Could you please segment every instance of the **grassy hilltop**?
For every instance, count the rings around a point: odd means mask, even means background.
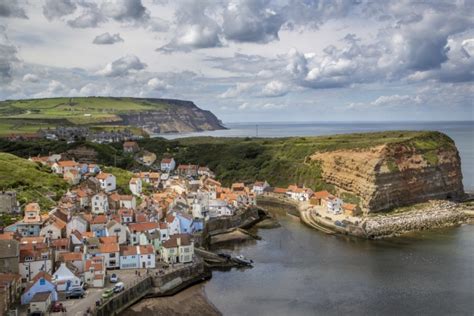
[[[144,112],[157,114],[157,119],[162,114],[170,122],[177,124],[191,125],[191,129],[208,128],[207,123],[214,128],[218,128],[217,119],[211,113],[197,108],[192,102],[169,99],[138,98],[124,97],[82,97],[66,98],[57,98],[13,100],[0,101],[0,136],[14,133],[18,134],[35,132],[41,128],[70,125],[86,125],[95,129],[105,130],[119,126],[127,126],[138,129],[145,126],[136,126],[135,121],[129,122],[130,118]],[[158,120],[156,124],[164,124]],[[136,130],[137,134],[142,130]],[[206,122],[207,117],[210,121]]]
[[[43,209],[47,209],[54,205],[55,203],[67,189],[68,185],[62,178],[57,175],[51,173],[48,167],[44,167],[37,164],[10,154],[0,152],[0,190],[13,190],[17,191],[17,195],[18,201],[22,204],[29,202],[38,202]]]
[[[152,138],[139,141],[140,148],[156,153],[159,160],[165,156],[172,156],[180,163],[191,163],[208,166],[215,171],[218,178],[226,184],[236,181],[252,182],[265,179],[275,186],[286,186],[293,183],[303,184],[314,189],[328,188],[328,185],[321,181],[321,169],[317,163],[307,160],[308,156],[318,151],[329,151],[341,149],[362,149],[382,144],[399,143],[415,148],[425,156],[432,164],[436,164],[435,153],[438,148],[449,146],[454,146],[454,142],[444,134],[436,132],[391,131],[387,132],[348,134],[312,137],[268,138],[224,138],[202,137],[185,138],[176,140],[168,140],[161,138]],[[10,142],[0,139],[0,150],[24,157],[32,155],[44,155],[50,152],[62,152],[78,146],[85,146],[95,149],[98,153],[99,164],[112,165],[125,169],[138,169],[143,168],[134,162],[131,156],[123,153],[121,144],[104,145],[87,143],[82,142],[73,144],[67,144],[63,142],[42,141],[38,142]]]

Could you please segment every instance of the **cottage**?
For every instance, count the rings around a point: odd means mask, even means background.
[[[92,258],[85,261],[84,276],[84,280],[89,286],[93,287],[100,288],[104,287],[105,283],[106,271],[105,267],[104,258],[100,256],[97,256]]]
[[[190,164],[180,164],[177,169],[178,176],[179,175],[185,177],[194,177],[198,176],[198,172],[199,166]]]
[[[79,171],[75,169],[71,169],[73,170],[67,170],[67,171],[63,173],[63,177],[69,184],[74,185],[78,184],[79,183],[81,179],[81,175]]]
[[[92,217],[90,221],[90,229],[92,233],[93,231],[94,236],[98,237],[102,237],[107,235],[106,225],[108,221],[107,216],[103,215],[96,215]]]
[[[169,234],[172,235],[181,233],[180,228],[180,222],[178,218],[174,215],[172,214],[168,214],[165,218],[165,222],[166,222],[168,226]]]
[[[93,196],[92,199],[92,203],[91,212],[94,214],[103,214],[108,212],[109,210],[109,206],[108,199],[107,195],[103,192],[99,192],[99,193]]]
[[[176,166],[176,163],[174,159],[172,158],[165,158],[161,160],[160,168],[162,172],[170,172],[174,170]]]
[[[81,279],[78,274],[77,268],[73,266],[63,262],[53,275],[52,280],[56,287],[57,291],[67,291],[71,288],[76,287],[81,287],[82,283]]]
[[[52,268],[53,264],[52,251],[48,248],[39,248],[39,245],[32,245],[31,249],[21,249],[19,257],[19,272],[23,280],[30,281],[32,277],[41,272],[52,273]]]
[[[255,182],[252,188],[252,192],[258,195],[259,195],[263,194],[266,190],[270,188],[270,186],[267,181],[258,181],[256,182]]]
[[[156,259],[154,249],[152,245],[145,245],[141,246],[120,246],[120,269],[128,269],[151,268],[155,268],[156,263]]]
[[[107,192],[110,192],[116,190],[116,178],[113,174],[102,172],[100,172],[96,177],[100,184],[101,189]]]
[[[40,208],[38,203],[30,203],[25,206],[25,212],[23,220],[16,223],[18,232],[23,236],[39,236],[39,234],[44,222],[44,218],[40,214]]]
[[[65,237],[66,229],[66,223],[60,220],[61,219],[56,219],[48,222],[41,230],[39,236],[47,237],[50,240],[58,239],[63,237],[64,235]]]
[[[78,216],[73,216],[66,226],[66,230],[67,236],[70,236],[73,231],[75,230],[81,233],[87,232],[88,228],[88,221],[82,216],[84,215],[76,215]]]
[[[133,195],[140,196],[142,192],[142,182],[140,178],[135,178],[134,176],[129,182],[129,188]]]
[[[72,265],[76,268],[79,273],[83,273],[84,271],[84,258],[83,253],[79,252],[64,252],[66,253],[61,253],[59,256],[59,261],[67,264]]]
[[[69,171],[74,170],[78,171],[80,170],[80,166],[77,162],[70,160],[66,161],[62,161],[54,162],[50,169],[54,170],[52,171],[58,174],[63,174]]]
[[[37,293],[46,292],[51,292],[52,296],[51,301],[57,301],[58,297],[55,284],[52,281],[52,277],[49,273],[41,272],[35,275],[32,279],[32,281],[26,288],[24,292],[21,297],[21,305],[29,304]]]
[[[120,195],[119,203],[119,207],[121,208],[134,209],[136,208],[136,197],[132,195]]]
[[[120,216],[121,222],[126,224],[134,222],[134,213],[133,209],[129,209],[123,208],[125,209],[119,209],[117,213]]]
[[[194,245],[190,235],[184,234],[180,234],[176,235],[172,235],[169,240],[163,242],[161,256],[162,254],[162,260],[167,263],[187,263],[193,261],[194,251]]]
[[[119,268],[120,266],[120,248],[118,243],[116,242],[110,242],[108,243],[101,243],[99,247],[99,250],[98,255],[103,257],[104,258],[104,262],[107,269],[112,269]]]
[[[107,236],[113,236],[117,237],[118,243],[121,245],[126,243],[128,239],[128,234],[129,234],[127,226],[121,224],[114,220],[110,220],[107,224],[106,226],[107,232]]]
[[[344,203],[342,206],[344,213],[344,215],[349,216],[358,216],[361,214],[361,210],[360,209],[356,204]]]
[[[151,233],[158,230],[159,226],[159,224],[155,222],[149,222],[145,223],[133,223],[129,225],[130,235],[130,241],[132,245],[144,244],[148,244],[147,238],[146,237],[146,233]]]
[[[30,313],[33,315],[38,314],[42,315],[48,313],[51,305],[53,301],[53,292],[49,291],[45,292],[40,292],[36,293],[30,301],[29,308]]]
[[[193,222],[194,224],[193,217],[190,215],[185,213],[179,212],[176,213],[176,218],[178,219],[179,225],[179,231],[184,234],[193,233],[194,231]]]

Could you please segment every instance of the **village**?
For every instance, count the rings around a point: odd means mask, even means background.
[[[143,275],[151,273],[162,274],[182,266],[191,265],[199,259],[193,247],[200,246],[206,225],[212,219],[231,217],[240,209],[256,206],[258,196],[270,195],[277,196],[310,206],[331,215],[344,217],[358,215],[357,205],[345,203],[339,198],[326,191],[314,192],[310,189],[291,185],[287,188],[273,188],[265,181],[258,181],[252,184],[234,183],[229,187],[224,187],[208,167],[189,164],[179,164],[171,157],[162,158],[158,170],[134,173],[128,180],[128,194],[119,193],[116,175],[103,171],[100,165],[62,159],[61,153],[29,158],[35,163],[49,167],[51,171],[68,182],[71,187],[61,198],[55,208],[43,209],[34,200],[19,207],[14,191],[0,192],[0,213],[7,214],[21,213],[24,218],[2,229],[0,236],[0,307],[3,314],[18,305],[25,314],[37,315],[52,312],[75,312],[83,315],[125,289]],[[126,140],[123,151],[132,153],[138,151],[138,143]]]

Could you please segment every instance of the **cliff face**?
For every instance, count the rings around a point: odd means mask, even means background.
[[[203,110],[197,107],[193,102],[188,101],[159,99],[161,100],[154,99],[155,102],[160,101],[169,105],[163,109],[152,110],[120,115],[123,124],[140,127],[152,134],[165,133],[181,133],[224,129],[221,123],[218,119],[212,112]]]
[[[323,181],[334,185],[342,191],[347,191],[360,197],[362,208],[369,212],[374,212],[434,199],[458,199],[464,195],[461,170],[461,164],[458,152],[451,140],[443,144],[415,142],[399,143],[392,143],[359,150],[341,150],[317,153],[310,158],[321,163]],[[445,141],[447,136],[443,135]]]

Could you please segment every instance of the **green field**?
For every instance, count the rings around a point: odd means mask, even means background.
[[[41,128],[60,125],[99,125],[105,123],[121,122],[119,114],[127,114],[144,111],[155,110],[166,110],[170,105],[160,100],[148,99],[126,98],[98,97],[80,97],[78,98],[53,98],[43,99],[9,100],[0,102],[0,135],[7,135],[13,133],[29,133],[34,132]]]
[[[10,154],[4,153],[0,153],[0,190],[13,190],[17,191],[18,201],[22,204],[33,202],[38,202],[43,210],[48,210],[62,195],[67,189],[68,185],[62,178],[55,174],[52,174],[48,167],[44,167],[37,164]]]

